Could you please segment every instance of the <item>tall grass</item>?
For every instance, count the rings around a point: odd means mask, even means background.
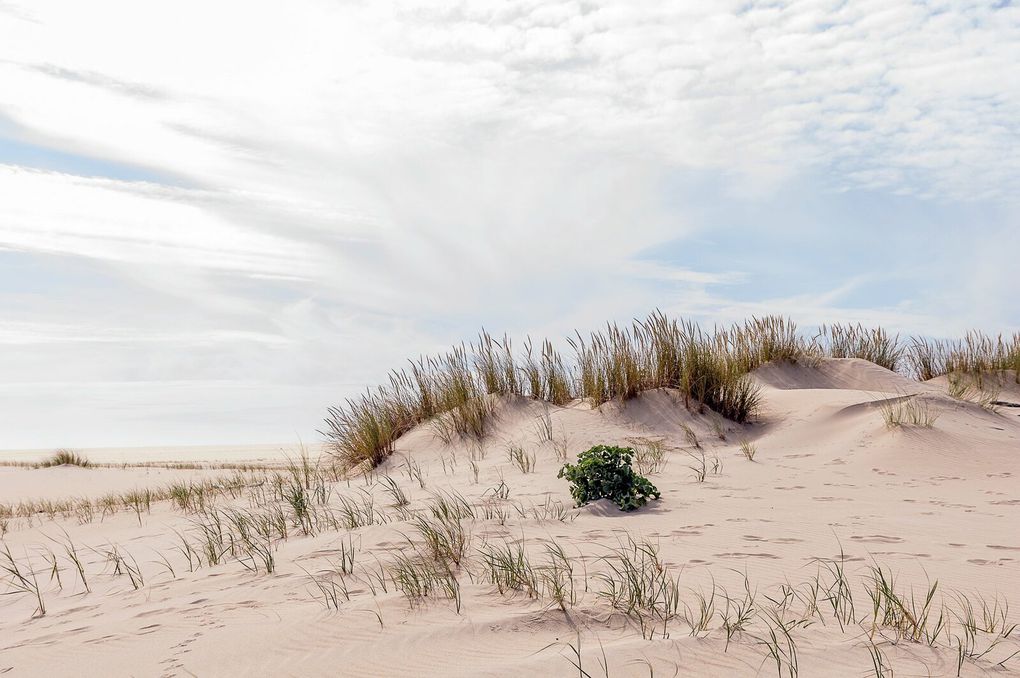
[[[786,346],[775,336],[784,325],[781,320],[753,319],[744,325],[708,333],[692,322],[672,320],[657,311],[643,321],[636,321],[628,329],[609,324],[606,330],[594,333],[586,340],[580,334],[569,342],[577,355],[578,375],[578,395],[589,400],[596,406],[612,400],[628,400],[649,389],[668,388],[681,390],[685,405],[703,411],[706,406],[738,422],[746,421],[756,413],[760,397],[759,390],[747,376],[747,372],[760,365],[766,355],[781,359],[797,354],[797,350]],[[768,346],[758,348],[758,341]]]
[[[740,423],[752,418],[757,410],[761,394],[746,372],[769,360],[796,359],[804,350],[804,342],[796,338],[794,324],[781,318],[753,319],[744,325],[706,333],[696,323],[673,320],[658,312],[624,327],[613,324],[584,338],[581,334],[567,340],[576,355],[570,364],[547,339],[538,344],[527,339],[522,355],[515,355],[509,337],[497,340],[483,330],[476,343],[458,346],[444,355],[411,362],[408,369],[390,373],[389,383],[329,410],[322,433],[332,454],[348,469],[363,463],[376,465],[392,453],[396,440],[413,427],[428,422],[437,436],[448,443],[458,438],[480,439],[487,433],[495,411],[495,397],[522,396],[560,406],[580,397],[597,406],[610,401],[630,399],[651,388],[680,389],[686,406],[703,412],[707,407]]]
[[[577,355],[580,395],[599,404],[615,399],[633,398],[649,386],[648,353],[645,341],[647,334],[639,323],[635,323],[633,330],[609,324],[604,332],[594,332],[587,341],[578,334],[576,340],[571,339],[570,343]]]
[[[811,351],[807,343],[798,335],[796,325],[791,319],[778,316],[766,316],[761,318],[753,317],[742,325],[736,324],[722,335],[729,345],[730,351],[747,372],[769,362],[795,362],[811,357]]]
[[[917,338],[905,340],[882,329],[846,324],[823,325],[811,340],[804,339],[793,320],[779,316],[753,317],[742,323],[705,330],[693,321],[671,318],[659,311],[626,325],[611,323],[587,336],[577,333],[566,341],[574,352],[572,361],[565,359],[548,340],[534,342],[528,337],[520,354],[514,352],[509,336],[497,340],[483,330],[475,343],[457,346],[446,354],[410,362],[408,368],[390,373],[389,383],[329,409],[323,432],[329,450],[347,470],[363,464],[378,465],[393,451],[397,438],[416,426],[429,423],[434,433],[447,443],[459,439],[479,440],[489,433],[500,397],[523,397],[563,406],[580,397],[596,407],[611,401],[625,401],[652,389],[670,389],[687,408],[702,414],[708,410],[741,424],[754,418],[761,405],[761,391],[749,373],[767,363],[786,361],[815,365],[820,356],[862,358],[892,370],[906,371],[924,379],[957,371],[975,375],[1014,369],[1020,381],[1020,334],[993,337],[974,331],[956,343]]]
[[[906,349],[901,342],[898,335],[890,336],[882,327],[866,328],[859,324],[853,325],[834,324],[829,326],[823,325],[817,338],[824,353],[832,358],[861,358],[893,371],[900,367]]]
[[[924,380],[955,373],[969,375],[979,380],[992,374],[1011,370],[1015,381],[1020,384],[1020,331],[1009,336],[999,335],[991,336],[979,331],[970,331],[961,340],[933,340],[925,338],[913,338],[906,350],[906,359],[910,369],[917,378]]]

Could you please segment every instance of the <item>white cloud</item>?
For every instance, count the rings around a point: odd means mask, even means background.
[[[155,185],[90,178],[27,170],[0,165],[0,194],[4,195],[0,225],[0,245],[17,250],[59,254],[68,254],[147,266],[169,265],[283,276],[300,276],[299,262],[315,264],[315,253],[307,246],[278,236],[263,234],[223,218],[203,205],[207,197],[200,192]]]
[[[143,170],[150,183],[27,169],[0,155],[0,249],[26,256],[87,258],[107,273],[109,286],[68,303],[43,290],[27,295],[0,288],[0,341],[23,346],[26,336],[54,346],[11,368],[45,382],[47,364],[75,364],[81,379],[251,379],[266,386],[297,381],[339,385],[372,380],[406,355],[436,348],[477,325],[556,334],[661,306],[711,317],[779,310],[828,321],[834,314],[930,329],[942,316],[935,304],[854,306],[838,293],[845,280],[824,281],[802,294],[733,301],[728,287],[752,280],[737,266],[711,267],[658,255],[664,243],[708,230],[725,231],[742,224],[704,222],[697,194],[679,205],[669,191],[677,176],[714,178],[726,186],[703,199],[730,199],[753,209],[805,177],[824,190],[895,193],[938,203],[1003,205],[1009,218],[1020,168],[1016,120],[1020,120],[1020,9],[980,3],[687,0],[672,2],[293,2],[285,10],[258,3],[184,1],[165,6],[114,0],[97,4],[36,0],[0,5],[0,113],[22,142]],[[957,317],[1000,326],[1016,320],[1017,308],[997,273],[969,255],[958,264],[980,304],[953,297]],[[746,220],[782,230],[782,214],[749,213]],[[903,224],[924,237],[924,223]]]

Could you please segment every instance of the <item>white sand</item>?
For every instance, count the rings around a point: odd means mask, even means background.
[[[763,419],[748,427],[725,424],[726,440],[717,439],[708,416],[691,415],[661,390],[593,411],[582,406],[549,409],[556,437],[568,439],[572,455],[596,443],[625,444],[640,438],[664,439],[670,449],[664,470],[651,476],[663,499],[629,515],[600,503],[571,512],[567,521],[520,516],[513,508],[504,526],[495,519],[469,521],[473,552],[485,542],[525,539],[538,558],[542,539],[556,539],[573,556],[580,600],[565,614],[548,601],[501,595],[480,579],[477,557],[461,575],[462,609],[440,596],[412,609],[393,585],[373,596],[362,572],[389,561],[416,531],[388,508],[395,522],[308,537],[294,535],[278,545],[276,574],[252,574],[236,562],[188,571],[174,532],[192,530],[191,518],[162,503],[141,520],[126,512],[82,526],[72,521],[12,521],[5,539],[15,557],[32,559],[45,592],[46,616],[34,616],[35,599],[26,594],[0,597],[0,674],[15,676],[311,676],[578,676],[568,659],[580,637],[584,669],[594,676],[606,675],[599,663],[605,654],[611,676],[682,676],[778,675],[758,639],[765,627],[759,624],[727,644],[718,613],[707,632],[695,638],[681,619],[668,624],[669,638],[642,639],[637,624],[599,599],[601,559],[628,533],[658,542],[664,561],[680,573],[688,606],[715,581],[717,613],[725,608],[722,589],[737,598],[746,573],[764,610],[784,582],[797,586],[814,578],[818,559],[846,554],[859,617],[871,614],[862,576],[873,560],[895,572],[899,588],[920,594],[926,579],[939,580],[941,593],[1009,597],[1020,612],[1020,409],[1004,408],[996,414],[946,396],[940,383],[917,384],[860,360],[826,360],[818,367],[768,366],[757,375],[765,386]],[[456,490],[474,503],[484,502],[503,477],[513,501],[526,508],[571,500],[551,444],[539,441],[535,426],[544,406],[525,401],[504,405],[474,483],[467,444],[447,447],[425,429],[406,435],[380,472],[391,474],[419,508],[433,491]],[[869,620],[841,630],[823,603],[821,617],[794,629],[800,676],[875,676],[868,648]],[[110,469],[3,470],[0,501],[52,494],[93,495],[120,484]],[[956,676],[956,650],[874,636],[897,676]],[[338,612],[323,608],[306,573],[327,569],[351,536],[356,549],[356,575]],[[933,428],[885,428],[877,401],[915,393],[940,415]],[[1020,648],[1019,630],[982,660],[964,662],[962,675],[1017,675],[1020,656],[999,669],[993,665]],[[114,543],[137,560],[146,579],[140,590],[112,572],[96,549]],[[86,594],[51,538],[63,539],[64,529],[83,552],[92,591]],[[697,431],[710,465],[717,456],[723,469],[696,482],[682,421]],[[537,457],[536,471],[525,475],[506,461],[506,443],[519,442]],[[333,488],[345,497],[371,490],[379,507],[389,502],[381,487],[358,480]],[[51,582],[40,554],[46,546],[60,553],[63,589]],[[423,491],[404,471],[408,457],[421,466],[427,487]],[[737,444],[746,438],[758,445],[755,462],[746,461]],[[163,484],[166,474],[149,470],[129,482]],[[175,567],[175,577],[157,562],[159,553]],[[248,506],[244,498],[220,504]],[[949,633],[962,633],[955,618]]]

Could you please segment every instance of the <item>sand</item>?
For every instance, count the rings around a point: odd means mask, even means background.
[[[934,647],[898,637],[892,628],[874,628],[866,585],[867,567],[876,563],[895,575],[897,589],[923,596],[927,582],[938,580],[937,599],[952,607],[957,591],[975,601],[1011,600],[1020,611],[1020,409],[1004,407],[997,413],[949,397],[940,381],[919,384],[860,360],[824,360],[817,366],[766,365],[754,375],[764,387],[764,410],[759,421],[743,427],[686,410],[673,394],[660,390],[594,410],[580,403],[563,409],[523,400],[501,402],[495,428],[482,446],[444,443],[425,427],[401,437],[395,453],[372,477],[333,484],[331,505],[369,493],[391,522],[302,536],[297,529],[275,545],[275,573],[252,573],[235,560],[188,571],[177,533],[195,535],[195,518],[162,501],[140,516],[124,511],[82,525],[73,519],[10,519],[4,541],[15,558],[36,569],[47,612],[40,617],[33,594],[0,596],[0,674],[15,676],[434,676],[769,676],[876,676],[871,650],[875,646],[897,676],[957,676],[957,650],[948,646],[964,627],[954,616]],[[384,592],[368,573],[384,568],[419,535],[378,481],[390,475],[411,499],[410,509],[422,508],[435,492],[460,492],[472,505],[504,506],[507,517],[467,519],[470,557],[458,571],[461,605],[439,594],[411,605],[390,580]],[[649,475],[663,498],[627,515],[604,501],[573,510],[553,442],[541,440],[539,423],[548,412],[556,439],[574,455],[592,445],[664,442],[666,464]],[[715,609],[707,629],[695,633],[682,618],[650,633],[599,595],[611,551],[631,538],[656,544],[664,564],[680,577],[682,598],[695,619],[700,598],[715,590]],[[479,548],[522,540],[538,563],[545,539],[561,544],[575,568],[576,601],[563,612],[551,599],[500,593],[484,579]],[[176,473],[209,473],[160,469],[2,469],[0,503],[37,497],[90,496],[131,487],[160,486]],[[853,590],[857,618],[842,629],[821,596],[817,615],[806,609],[806,586],[820,571],[819,559],[843,561]],[[996,665],[1020,649],[1018,630],[978,659],[964,660],[960,676],[1020,674],[1020,656]],[[798,674],[785,654],[779,665],[768,654],[766,612],[784,600],[784,584],[799,592],[786,603],[781,620],[791,624]],[[312,580],[336,564],[348,543],[355,551],[355,569],[338,610],[328,609]],[[939,415],[932,428],[885,425],[880,403],[911,396]],[[726,595],[736,600],[744,595],[745,576],[756,595],[756,620],[728,642],[722,626]],[[145,581],[137,588],[102,555],[113,545],[136,561]],[[58,544],[71,539],[83,557],[91,592],[85,592]],[[524,474],[506,459],[510,443],[535,454],[535,471]],[[51,578],[43,553],[57,553],[62,588]],[[223,496],[217,505],[249,507],[249,498]],[[748,461],[738,446],[745,439],[757,446],[754,461]],[[508,500],[493,499],[501,482],[510,489]],[[693,448],[683,425],[694,430],[702,449]],[[245,458],[211,452],[203,461]],[[697,479],[702,451],[707,465],[703,482]],[[981,651],[996,637],[979,633]],[[999,397],[1020,402],[1012,386]],[[419,467],[425,488],[407,471]]]

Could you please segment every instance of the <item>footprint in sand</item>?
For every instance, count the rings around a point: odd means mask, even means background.
[[[901,543],[905,540],[901,539],[903,538],[881,535],[855,536],[850,537],[852,540],[864,543],[887,543],[885,544]]]
[[[916,558],[930,558],[932,555],[925,553],[910,553],[894,551],[875,551],[870,555],[877,556],[904,556]]]

